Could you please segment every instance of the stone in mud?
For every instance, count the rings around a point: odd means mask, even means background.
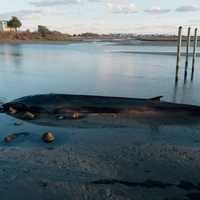
[[[21,126],[22,124],[22,122],[18,121],[17,121],[13,124],[16,126]]]
[[[81,114],[78,112],[74,112],[72,116],[72,118],[76,120],[76,119],[80,119],[81,118]]]
[[[42,137],[42,140],[47,143],[50,143],[54,141],[55,139],[55,137],[53,133],[49,132],[45,133],[44,133]]]
[[[14,141],[17,137],[15,134],[13,134],[6,136],[4,139],[4,140],[6,143],[10,143]]]
[[[26,112],[24,116],[25,119],[29,120],[33,120],[35,117],[35,115],[34,114],[30,112]]]
[[[48,182],[41,180],[40,182],[39,180],[39,185],[44,188],[48,187]]]
[[[21,133],[17,133],[11,134],[5,137],[4,140],[6,143],[10,143],[17,139],[18,137],[23,136],[27,136],[31,133],[23,132],[19,132]]]
[[[9,110],[10,114],[14,114],[13,115],[17,113],[17,110],[15,108],[11,107],[9,107]]]
[[[57,119],[59,120],[63,120],[67,117],[63,116],[58,116]]]
[[[119,116],[116,114],[112,114],[112,115],[113,118],[117,118]]]

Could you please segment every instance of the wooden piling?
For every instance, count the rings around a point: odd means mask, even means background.
[[[187,38],[186,53],[185,69],[184,81],[185,80],[186,82],[187,77],[188,65],[189,55],[189,51],[191,38],[190,33],[191,33],[191,29],[189,26],[188,31]]]
[[[197,34],[198,30],[199,29],[195,28],[195,31],[193,45],[193,52],[192,65],[192,69],[191,80],[193,80],[194,76],[194,71],[196,58],[196,54],[197,42],[198,42],[197,39]]]
[[[177,50],[177,55],[176,70],[176,78],[175,79],[177,83],[178,80],[178,75],[180,64],[181,50],[182,36],[182,27],[180,26],[178,31],[178,35]]]

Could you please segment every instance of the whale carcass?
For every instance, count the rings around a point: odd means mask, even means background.
[[[133,127],[138,124],[145,124],[158,126],[163,125],[192,124],[200,122],[200,107],[191,105],[171,103],[159,100],[162,97],[157,97],[149,99],[129,98],[113,97],[95,96],[79,95],[57,94],[41,94],[43,95],[26,96],[2,105],[2,111],[7,114],[19,119],[25,120],[35,124],[50,126],[71,127],[81,127],[85,128],[96,127]]]

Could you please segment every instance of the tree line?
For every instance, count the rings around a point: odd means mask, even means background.
[[[10,28],[16,29],[15,30],[17,33],[17,29],[21,27],[22,25],[21,21],[16,17],[14,16],[8,21],[7,26]]]

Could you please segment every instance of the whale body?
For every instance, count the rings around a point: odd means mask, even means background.
[[[161,96],[149,99],[129,98],[116,97],[94,96],[81,95],[59,94],[41,94],[43,95],[26,96],[7,103],[3,105],[3,112],[4,112],[13,117],[31,122],[36,124],[50,126],[73,127],[82,127],[86,128],[95,127],[134,127],[137,123],[159,125],[192,124],[200,122],[200,107],[191,105],[179,104],[160,101]],[[27,112],[33,114],[34,117],[30,118],[26,118],[25,116]],[[11,112],[12,109],[16,112]]]

